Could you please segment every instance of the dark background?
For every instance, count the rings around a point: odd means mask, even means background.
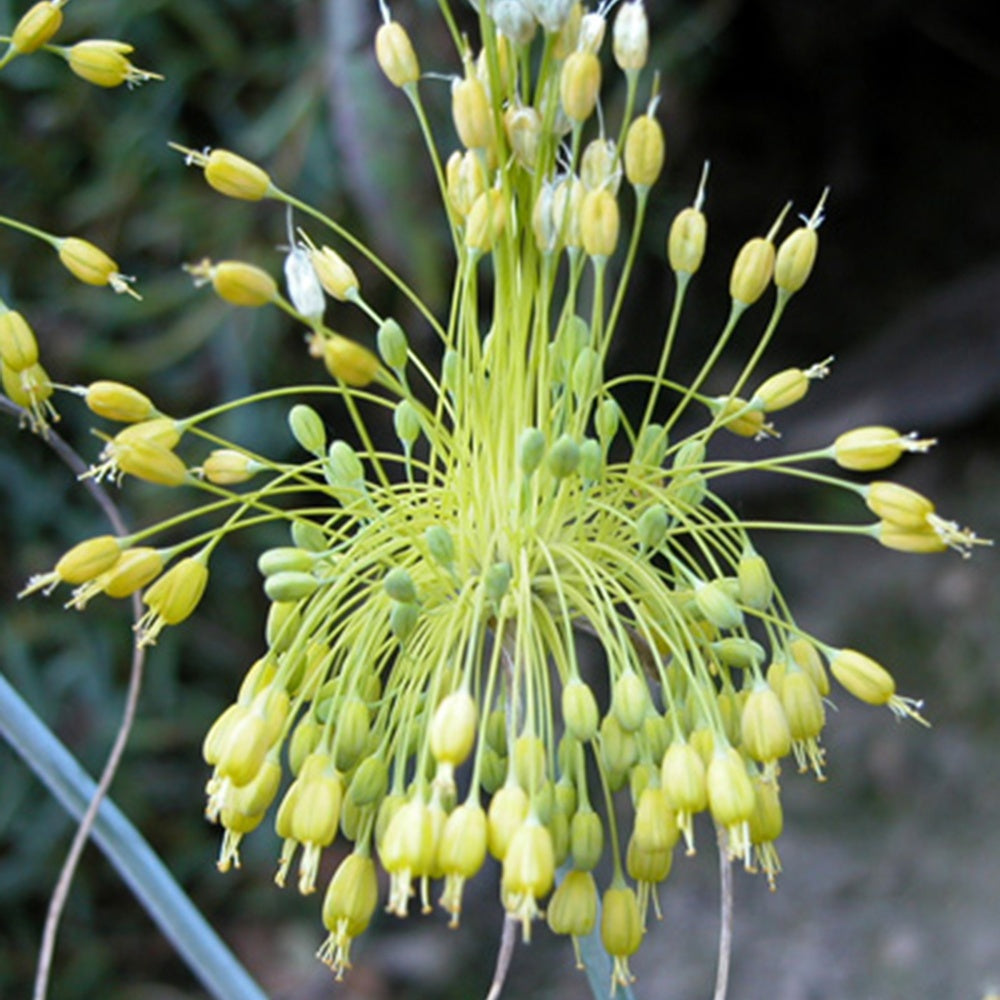
[[[831,188],[817,271],[791,308],[767,361],[775,369],[838,355],[833,375],[781,421],[785,447],[818,446],[849,426],[877,420],[941,438],[931,457],[902,463],[898,478],[934,496],[943,513],[997,536],[997,439],[1000,362],[999,37],[991,3],[722,0],[712,3],[648,3],[655,39],[651,62],[662,69],[669,168],[658,186],[615,362],[636,369],[655,360],[671,291],[661,249],[672,214],[692,197],[704,158],[711,159],[709,253],[686,310],[677,372],[696,367],[725,317],[728,266],[742,241],[765,231],[787,198],[808,214],[824,185]],[[168,76],[134,93],[97,91],[73,79],[55,58],[23,59],[0,74],[0,211],[102,244],[141,282],[140,305],[70,283],[49,250],[0,229],[0,295],[30,316],[52,377],[71,383],[109,376],[136,382],[177,413],[281,381],[318,377],[297,333],[276,312],[225,309],[178,270],[180,261],[238,255],[277,271],[286,223],[278,208],[223,202],[165,144],[229,146],[267,165],[277,181],[364,235],[430,302],[443,304],[448,280],[440,216],[403,98],[382,82],[369,52],[377,14],[370,0],[266,4],[249,0],[73,0],[61,37],[124,37],[136,44],[135,62]],[[778,536],[760,539],[802,624],[838,644],[865,648],[892,669],[905,693],[926,696],[929,732],[840,698],[828,725],[829,782],[789,778],[779,893],[738,875],[733,1000],[978,998],[1000,980],[1000,866],[994,845],[1000,810],[998,622],[1000,596],[993,552],[914,558],[858,541]],[[447,932],[442,918],[381,919],[356,947],[357,969],[336,990],[312,954],[322,937],[318,904],[270,884],[276,845],[264,827],[248,840],[240,874],[216,875],[217,832],[202,821],[200,738],[260,649],[264,603],[251,562],[266,539],[241,540],[215,561],[210,595],[190,626],[166,634],[152,654],[138,724],[113,794],[274,997],[465,997],[485,994],[500,917],[495,884],[485,872],[472,888],[462,931]],[[97,602],[85,617],[61,610],[56,599],[13,600],[23,581],[81,537],[105,530],[96,511],[55,457],[8,421],[0,454],[0,546],[8,567],[0,582],[2,670],[91,770],[98,770],[117,723],[130,643],[126,609]],[[96,851],[89,849],[62,925],[52,999],[169,1000],[202,994]],[[0,751],[0,997],[26,997],[48,894],[72,831],[68,819],[5,748]],[[713,974],[717,886],[714,860],[707,848],[693,861],[679,859],[661,894],[665,912],[637,958],[637,995],[683,1000],[708,996]],[[517,948],[509,996],[588,996],[566,946],[540,928],[530,950]],[[764,511],[836,520],[853,516],[812,491],[782,493],[754,481],[736,498],[748,518]],[[456,67],[432,1],[392,5],[412,30],[427,71]],[[282,407],[234,420],[222,431],[274,455],[287,447]],[[127,517],[139,524],[170,513],[170,493],[130,484],[119,497]],[[90,460],[100,447],[68,398],[61,430]],[[412,320],[373,273],[360,269],[368,297]],[[423,85],[446,137],[446,85]],[[22,5],[0,1],[0,25],[13,24]]]

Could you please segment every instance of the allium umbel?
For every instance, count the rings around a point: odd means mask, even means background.
[[[785,215],[745,244],[732,267],[727,318],[699,374],[687,385],[667,377],[686,292],[706,253],[705,184],[670,226],[666,255],[677,286],[654,374],[604,375],[612,344],[631,335],[618,322],[649,197],[666,158],[655,89],[637,111],[648,44],[641,1],[618,7],[613,56],[626,79],[625,119],[613,125],[598,115],[604,16],[567,4],[522,2],[497,31],[485,4],[483,50],[457,52],[451,96],[454,127],[465,149],[441,149],[424,128],[452,236],[451,305],[439,315],[351,233],[273,185],[265,170],[228,151],[187,154],[218,192],[242,201],[281,200],[316,224],[285,270],[293,286],[285,299],[267,270],[235,260],[188,268],[234,306],[279,307],[304,326],[310,351],[334,377],[330,386],[284,387],[174,422],[128,386],[102,382],[87,394],[97,414],[134,423],[110,440],[100,472],[133,475],[205,493],[193,537],[168,549],[149,549],[156,524],[118,543],[92,541],[101,558],[70,574],[63,562],[32,585],[85,584],[142,551],[127,579],[150,581],[140,642],[196,612],[216,545],[238,528],[283,521],[290,539],[258,560],[270,606],[262,655],[206,739],[209,818],[225,828],[219,868],[239,866],[239,842],[273,810],[282,842],[279,885],[296,864],[300,892],[315,890],[320,858],[339,833],[353,846],[327,887],[322,909],[329,936],[318,955],[340,976],[350,965],[350,941],[366,929],[376,906],[375,859],[389,875],[388,911],[405,917],[415,894],[427,912],[435,900],[459,923],[464,885],[492,854],[501,864],[500,901],[527,939],[548,905],[548,926],[577,940],[597,927],[622,985],[678,843],[695,853],[694,815],[708,811],[731,858],[775,880],[782,823],[779,779],[785,758],[823,778],[828,670],[851,695],[921,721],[920,704],[897,694],[891,674],[864,654],[827,645],[799,626],[746,525],[722,495],[722,481],[744,471],[792,475],[852,494],[879,519],[836,525],[755,522],[752,527],[856,534],[896,549],[969,551],[980,539],[937,515],[932,502],[898,484],[842,478],[837,470],[879,471],[933,443],[886,427],[856,428],[807,452],[736,462],[715,455],[724,436],[777,437],[769,417],[797,403],[828,370],[828,362],[776,372],[759,370],[779,319],[814,267],[825,195],[801,226],[776,243]],[[290,465],[217,437],[215,414],[273,396],[292,399],[288,428],[305,455]],[[384,9],[375,56],[426,126],[419,64],[407,30]],[[412,338],[364,298],[352,264],[374,262],[423,317]],[[712,366],[749,310],[771,302],[756,346],[730,385],[720,385]],[[305,393],[341,397],[355,427],[334,439]],[[399,452],[377,449],[364,421],[371,404],[391,410]],[[615,398],[627,388],[644,394],[642,412],[628,413]],[[29,358],[9,320],[4,357]],[[577,641],[581,633],[596,639],[604,655],[594,664]],[[336,331],[325,326],[318,288],[330,295]],[[602,887],[591,873],[601,861],[611,875]],[[206,533],[204,518],[222,511],[224,522]],[[545,45],[545,58],[529,58],[525,48]]]

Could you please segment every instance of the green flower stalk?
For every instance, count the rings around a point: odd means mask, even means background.
[[[134,389],[111,382],[76,390],[98,415],[131,422],[110,439],[94,474],[143,478],[200,495],[187,513],[138,531],[121,544],[92,540],[30,586],[74,585],[76,606],[103,591],[121,597],[149,583],[140,643],[193,614],[209,578],[212,551],[234,531],[276,521],[288,525],[288,544],[262,552],[258,565],[270,604],[263,652],[204,741],[210,775],[206,815],[224,829],[219,869],[239,866],[240,842],[273,810],[282,846],[277,882],[296,868],[301,893],[316,890],[321,855],[339,835],[354,846],[327,886],[322,912],[329,936],[318,954],[341,977],[377,905],[376,859],[389,876],[388,911],[405,917],[415,895],[426,913],[438,901],[457,925],[465,886],[490,854],[501,862],[500,903],[528,939],[552,889],[548,925],[578,941],[599,926],[617,986],[631,981],[630,962],[680,839],[694,852],[693,816],[706,811],[722,831],[729,856],[774,881],[782,822],[779,779],[785,758],[822,778],[827,670],[852,695],[922,722],[920,703],[897,695],[891,674],[859,651],[831,648],[799,626],[751,533],[766,529],[857,535],[910,552],[968,551],[981,540],[936,514],[931,501],[896,483],[859,483],[838,470],[879,471],[933,443],[883,427],[856,428],[808,452],[736,461],[723,458],[725,435],[774,439],[772,417],[796,403],[828,372],[827,362],[759,375],[779,319],[814,267],[825,200],[779,243],[784,210],[766,235],[749,239],[733,264],[727,317],[697,375],[686,385],[668,377],[686,292],[706,253],[705,178],[671,226],[666,255],[677,284],[654,373],[606,376],[641,230],[667,148],[656,113],[658,83],[642,94],[648,39],[642,0],[621,4],[611,34],[614,60],[628,83],[624,117],[614,129],[598,111],[605,15],[567,2],[479,5],[481,49],[473,50],[440,0],[457,48],[451,98],[457,146],[435,139],[423,107],[421,70],[409,34],[386,10],[374,46],[379,65],[416,113],[438,180],[455,256],[451,301],[440,317],[353,234],[274,185],[264,169],[229,151],[184,152],[217,192],[240,201],[281,201],[316,225],[285,263],[286,295],[266,269],[238,261],[200,262],[189,271],[234,306],[281,309],[307,329],[310,354],[323,361],[334,383],[281,387],[175,420]],[[722,482],[747,471],[791,476],[855,494],[877,519],[850,524],[745,521],[723,497]],[[290,432],[304,453],[300,461],[281,463],[216,435],[211,421],[236,407],[287,397]],[[363,258],[380,269],[418,309],[425,327],[415,339],[366,300],[352,264]],[[734,383],[720,386],[712,369],[738,324],[762,330]],[[333,440],[307,397],[344,399],[356,434]],[[390,413],[400,448],[380,451],[366,428],[366,410]],[[27,365],[31,353],[9,319],[5,355]],[[630,417],[615,399],[626,387],[645,391],[644,410]],[[604,655],[599,666],[582,660],[579,635],[596,638]],[[157,535],[177,536],[187,523],[197,526],[187,539],[156,549]],[[591,871],[610,860],[611,881],[599,890]],[[324,293],[332,299],[338,332],[326,326]],[[416,352],[430,334],[438,350]]]

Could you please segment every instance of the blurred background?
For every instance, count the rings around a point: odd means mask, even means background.
[[[808,214],[825,185],[831,187],[817,270],[789,311],[765,366],[806,365],[835,353],[834,374],[781,421],[782,447],[818,446],[858,422],[884,422],[941,439],[930,458],[902,462],[895,477],[935,497],[942,514],[1000,537],[1000,202],[995,189],[1000,147],[1000,39],[990,4],[970,0],[708,0],[647,3],[655,40],[650,62],[661,69],[669,169],[657,189],[614,364],[636,368],[655,361],[672,290],[662,251],[671,216],[693,197],[704,159],[711,160],[708,261],[691,288],[676,372],[694,370],[725,317],[728,268],[743,240],[766,231],[786,200]],[[322,378],[294,328],[275,311],[226,309],[178,268],[203,256],[244,258],[278,272],[287,223],[278,207],[222,201],[166,145],[226,146],[266,165],[277,182],[364,236],[430,302],[443,308],[448,284],[446,234],[405,100],[381,80],[370,51],[378,14],[374,0],[215,0],[73,0],[60,38],[121,37],[135,44],[134,63],[167,76],[133,93],[98,91],[72,78],[57,58],[23,58],[0,74],[0,211],[110,248],[145,296],[139,304],[69,282],[50,250],[0,229],[0,296],[30,317],[52,377],[71,384],[106,376],[140,384],[165,409],[181,413],[277,382]],[[904,693],[926,697],[929,732],[840,698],[828,724],[829,781],[788,776],[779,892],[737,873],[733,1000],[978,998],[1000,982],[1000,863],[995,838],[1000,818],[1000,592],[994,552],[915,558],[856,540],[768,536],[759,540],[802,624],[836,644],[861,647],[893,669]],[[276,842],[264,827],[247,840],[241,872],[216,874],[217,830],[203,822],[201,738],[261,649],[265,603],[252,565],[268,536],[240,539],[217,554],[210,591],[193,624],[163,636],[150,657],[138,723],[112,795],[276,1000],[476,997],[486,994],[500,925],[494,872],[484,872],[471,888],[461,931],[447,932],[444,917],[382,918],[356,945],[356,970],[338,987],[312,955],[322,938],[319,902],[272,886]],[[96,602],[84,617],[61,609],[58,599],[14,600],[24,581],[80,538],[106,530],[97,511],[70,474],[40,442],[5,418],[0,456],[0,666],[91,772],[98,772],[118,722],[131,638],[127,608]],[[180,1000],[204,994],[93,847],[77,876],[60,935],[52,999]],[[11,752],[0,746],[0,997],[27,997],[46,903],[72,832],[71,822]],[[711,849],[678,860],[661,894],[664,911],[634,962],[637,996],[687,1000],[709,996],[714,973],[718,883]],[[530,948],[517,947],[508,997],[589,997],[565,944],[540,927]],[[858,517],[821,494],[750,481],[734,500],[746,516]],[[398,1],[392,10],[414,32],[424,69],[453,73],[456,63],[433,0]],[[276,456],[289,449],[282,406],[235,418],[219,432]],[[117,498],[132,525],[169,515],[173,496],[132,482]],[[90,461],[100,449],[87,415],[64,398],[60,430]],[[367,297],[421,337],[420,325],[373,271],[359,269]],[[451,147],[445,82],[423,85],[445,148]],[[0,0],[0,26],[12,26],[26,5]],[[610,121],[621,98],[612,80],[605,99]]]

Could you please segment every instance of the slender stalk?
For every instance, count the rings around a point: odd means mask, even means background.
[[[266,996],[181,889],[161,860],[126,817],[108,798],[100,804],[94,821],[93,838],[155,922],[172,943],[211,996],[224,1000],[266,1000]],[[0,733],[72,816],[81,819],[98,786],[1,674],[0,679]]]
[[[720,825],[717,829],[717,842],[720,877],[720,926],[718,950],[716,982],[712,1000],[726,1000],[729,976],[732,946],[733,910],[733,889],[732,866],[728,853],[726,831]]]

